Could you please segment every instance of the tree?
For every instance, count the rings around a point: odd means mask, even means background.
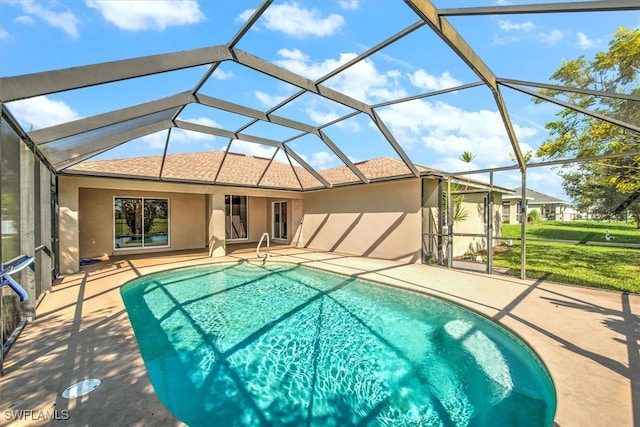
[[[563,167],[560,174],[563,178],[565,191],[580,207],[594,209],[604,218],[615,216],[626,201],[632,202],[626,208],[640,228],[640,201],[636,196],[640,189],[640,156],[628,155],[619,157],[602,159]],[[562,62],[560,68],[550,77],[565,86],[612,93],[621,93],[640,96],[640,29],[620,28],[614,35],[607,52],[598,52],[593,60],[587,61],[582,55],[577,59]],[[560,159],[568,157],[582,157],[635,152],[640,151],[640,135],[636,132],[566,107],[556,115],[558,119],[545,124],[550,136],[537,151],[537,156],[546,159]],[[556,90],[540,89],[541,93],[563,99],[578,106],[626,123],[636,125],[640,124],[640,101]]]
[[[459,159],[468,164],[470,170],[472,161],[474,160],[476,156],[473,152],[466,150],[461,154],[461,155]]]

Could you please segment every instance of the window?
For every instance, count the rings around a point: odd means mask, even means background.
[[[116,198],[114,200],[114,249],[141,249],[155,247],[169,247],[169,199],[145,198]]]
[[[241,196],[225,195],[225,213],[226,235],[226,240],[248,239],[247,214],[247,196]]]
[[[504,223],[510,223],[510,211],[511,203],[509,202],[503,202],[502,205],[502,219]]]

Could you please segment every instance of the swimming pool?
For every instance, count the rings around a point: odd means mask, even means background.
[[[553,383],[541,362],[527,346],[496,324],[468,310],[437,299],[344,276],[288,264],[230,263],[168,271],[144,276],[123,286],[121,293],[144,360],[158,397],[177,418],[192,426],[316,425],[321,426],[371,425],[488,426],[502,425],[541,426],[552,424],[556,404]]]

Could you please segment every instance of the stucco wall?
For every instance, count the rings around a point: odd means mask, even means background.
[[[170,199],[170,219],[171,247],[143,250],[147,252],[201,248],[209,246],[210,256],[223,256],[226,252],[224,204],[225,194],[249,196],[249,240],[256,242],[265,231],[270,231],[269,218],[270,200],[286,200],[290,203],[291,227],[300,222],[303,193],[285,191],[213,186],[204,184],[191,184],[61,175],[58,180],[59,198],[60,271],[64,274],[78,272],[80,259],[99,256],[109,256],[115,253],[113,246],[113,196],[160,197]],[[293,236],[298,228],[289,228],[289,235]],[[130,255],[142,250],[127,250]]]
[[[484,217],[484,210],[486,194],[468,194],[464,196],[462,205],[468,215],[464,220],[454,223],[453,233],[487,234],[487,224]],[[454,257],[486,250],[487,248],[487,239],[483,237],[454,236]],[[496,237],[501,234],[502,218],[502,202],[501,193],[494,192],[493,210],[491,216],[493,231],[493,236]]]
[[[428,256],[440,262],[447,258],[447,237],[442,238],[441,246],[438,243],[438,239],[434,234],[438,232],[438,209],[439,201],[437,180],[425,178],[423,188],[423,233],[432,233],[432,235],[423,235],[425,260]],[[465,194],[461,205],[467,216],[462,220],[454,222],[453,232],[463,234],[486,234],[487,226],[484,216],[484,211],[486,193]],[[486,250],[487,242],[485,237],[461,236],[453,236],[453,256],[457,257],[470,253]],[[502,197],[500,192],[493,192],[494,203],[491,217],[493,228],[493,237],[500,236],[503,221],[502,214]],[[448,230],[446,226],[442,232],[446,234]],[[446,182],[442,190],[446,192]]]
[[[194,194],[132,190],[79,188],[79,213],[78,217],[80,258],[85,258],[126,253],[139,253],[143,250],[131,249],[118,250],[114,248],[114,232],[113,227],[114,197],[138,197],[165,198],[169,200],[169,224],[170,246],[152,249],[152,251],[193,249],[206,247],[207,243],[205,196],[201,194]],[[150,248],[143,251],[149,252]]]
[[[331,189],[307,193],[304,202],[302,228],[299,237],[298,246],[326,251],[413,262],[419,262],[421,249],[421,179],[409,179],[399,181],[378,183]]]

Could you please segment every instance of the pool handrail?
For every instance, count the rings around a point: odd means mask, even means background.
[[[0,287],[7,285],[15,291],[18,295],[21,302],[28,300],[28,294],[17,281],[16,281],[10,276],[20,271],[34,263],[36,259],[32,256],[24,256],[18,258],[16,261],[7,263],[7,268],[3,263],[0,273]]]
[[[269,257],[269,247],[270,249],[269,237],[268,233],[264,232],[256,248],[256,255],[258,258],[264,258],[265,260]],[[265,257],[260,256],[260,248],[262,244],[266,236],[266,252],[264,256]]]

